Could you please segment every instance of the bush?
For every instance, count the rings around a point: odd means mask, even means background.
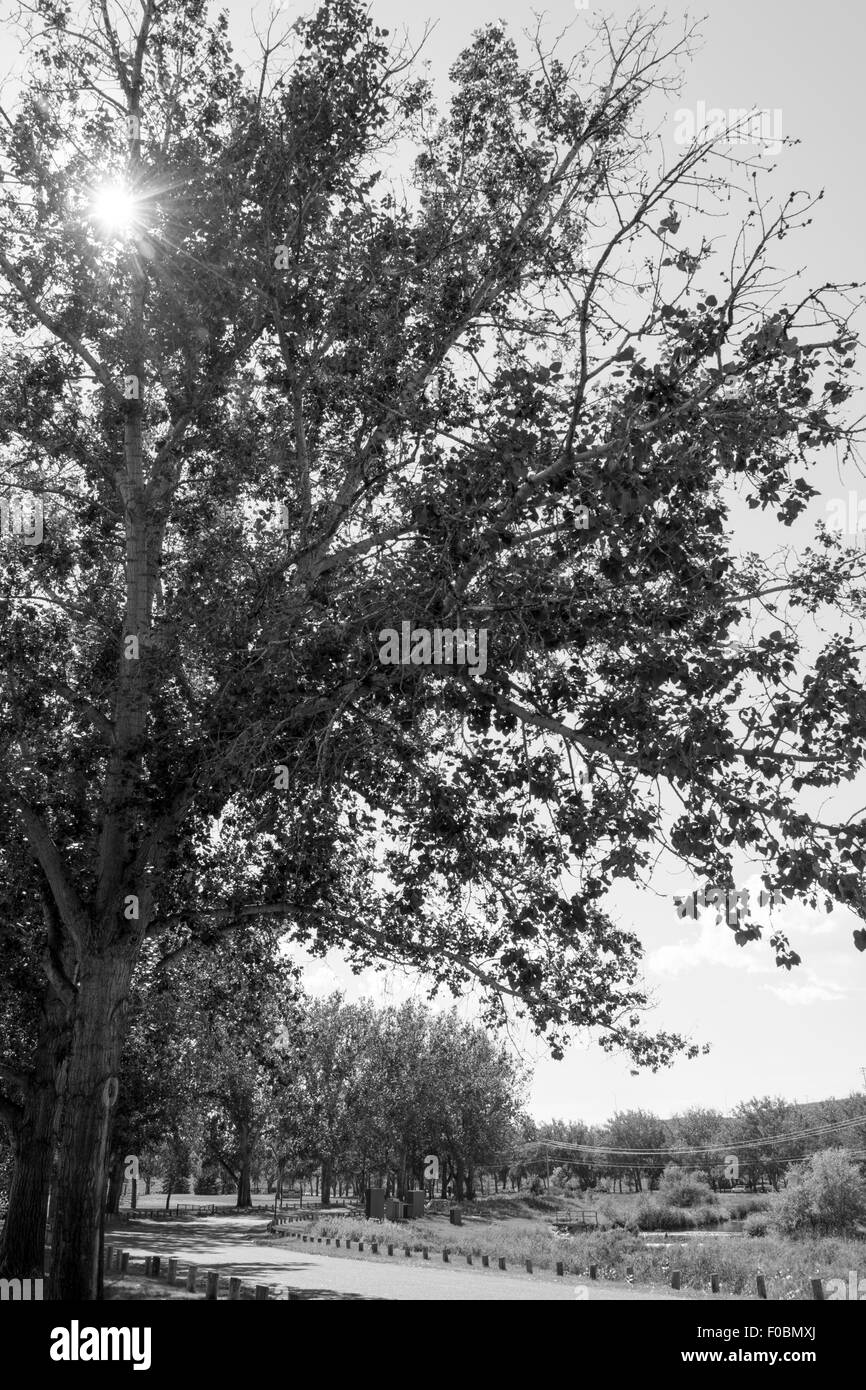
[[[745,1233],[750,1237],[764,1237],[768,1235],[771,1224],[769,1213],[762,1211],[751,1211],[745,1218],[744,1227]]]
[[[846,1149],[828,1149],[815,1154],[791,1170],[789,1184],[778,1205],[776,1215],[780,1229],[789,1234],[853,1235],[859,1223],[866,1222],[866,1185],[858,1167]]]
[[[694,1222],[690,1214],[680,1208],[669,1206],[651,1198],[641,1197],[635,1205],[634,1218],[638,1229],[645,1231],[650,1230],[675,1231],[693,1228]]]
[[[757,1198],[753,1199],[745,1199],[731,1204],[728,1209],[731,1219],[743,1220],[753,1213],[765,1212],[770,1209],[770,1202],[766,1199]]]
[[[716,1194],[712,1190],[704,1175],[692,1170],[686,1170],[672,1163],[667,1165],[662,1175],[659,1186],[659,1198],[669,1206],[683,1208],[713,1205],[717,1200]]]

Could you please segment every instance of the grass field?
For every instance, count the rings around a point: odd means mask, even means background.
[[[866,1241],[829,1238],[794,1240],[774,1236],[750,1237],[742,1233],[741,1222],[724,1223],[720,1228],[690,1232],[687,1236],[638,1233],[613,1226],[610,1217],[625,1220],[636,1197],[624,1194],[592,1201],[513,1194],[485,1199],[463,1207],[463,1226],[452,1226],[445,1214],[429,1215],[422,1220],[398,1224],[318,1213],[302,1230],[315,1236],[386,1243],[439,1252],[446,1247],[456,1255],[504,1257],[509,1265],[519,1266],[529,1258],[536,1270],[553,1269],[560,1260],[569,1274],[588,1279],[591,1264],[597,1266],[598,1278],[624,1280],[630,1266],[635,1284],[670,1284],[673,1269],[681,1271],[682,1287],[709,1291],[713,1274],[719,1275],[721,1295],[755,1295],[757,1273],[764,1274],[769,1299],[811,1299],[811,1279],[847,1278],[849,1270],[860,1269],[866,1274]],[[568,1236],[555,1233],[551,1225],[556,1212],[573,1214],[578,1207],[596,1208],[609,1207],[601,1228]],[[723,1194],[721,1202],[728,1210],[749,1199],[740,1194]],[[272,1238],[288,1244],[295,1242],[281,1233]]]

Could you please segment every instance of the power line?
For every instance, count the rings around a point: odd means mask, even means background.
[[[733,1148],[745,1148],[772,1143],[790,1143],[802,1139],[822,1136],[858,1127],[866,1127],[866,1114],[861,1116],[820,1126],[793,1131],[787,1134],[770,1135],[741,1140],[731,1139],[721,1144],[708,1144],[684,1147],[620,1148],[611,1146],[584,1144],[571,1144],[565,1141],[535,1140],[520,1147],[524,1151],[532,1148],[565,1150],[575,1152],[618,1155],[701,1154],[717,1152],[722,1153]]]

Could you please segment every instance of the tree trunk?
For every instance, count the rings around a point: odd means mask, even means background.
[[[328,1158],[322,1161],[321,1172],[321,1206],[325,1208],[330,1206],[332,1179],[332,1160]]]
[[[38,1277],[43,1274],[48,1196],[51,1182],[55,1126],[58,1114],[56,1079],[68,1041],[64,1007],[52,997],[45,1002],[34,1059],[33,1075],[24,1097],[20,1121],[11,1135],[14,1158],[14,1165],[9,1193],[8,1212],[0,1243],[0,1276],[8,1278]]]
[[[236,1208],[243,1208],[251,1206],[251,1156],[252,1148],[249,1124],[245,1123],[238,1126],[239,1158],[239,1165]]]
[[[63,1070],[59,1135],[50,1286],[52,1299],[72,1302],[96,1300],[101,1297],[101,1238],[108,1165],[112,1110],[118,1095],[118,1077],[126,1002],[133,961],[133,950],[129,938],[120,946],[83,961],[66,1065]]]
[[[124,1166],[123,1157],[120,1152],[116,1152],[111,1158],[109,1173],[108,1194],[106,1204],[106,1215],[115,1215],[119,1212],[120,1202],[124,1184]]]
[[[454,1170],[455,1184],[454,1195],[456,1203],[461,1203],[464,1201],[465,1189],[465,1162],[462,1156],[459,1156],[456,1161],[456,1165]]]

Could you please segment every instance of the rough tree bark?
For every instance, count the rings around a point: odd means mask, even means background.
[[[0,1243],[0,1276],[11,1278],[39,1277],[43,1274],[47,1207],[51,1180],[57,1105],[56,1080],[68,1040],[63,1007],[50,993],[44,1004],[32,1071],[23,1090],[21,1105],[9,1106],[6,1115],[13,1149],[14,1165],[9,1194],[8,1212]]]
[[[101,1235],[107,1177],[112,1111],[118,1095],[118,1075],[126,1004],[134,958],[127,941],[83,964],[68,1054],[58,1137],[59,1159],[57,1170],[50,1283],[51,1295],[67,1301],[86,1301],[101,1297]]]

